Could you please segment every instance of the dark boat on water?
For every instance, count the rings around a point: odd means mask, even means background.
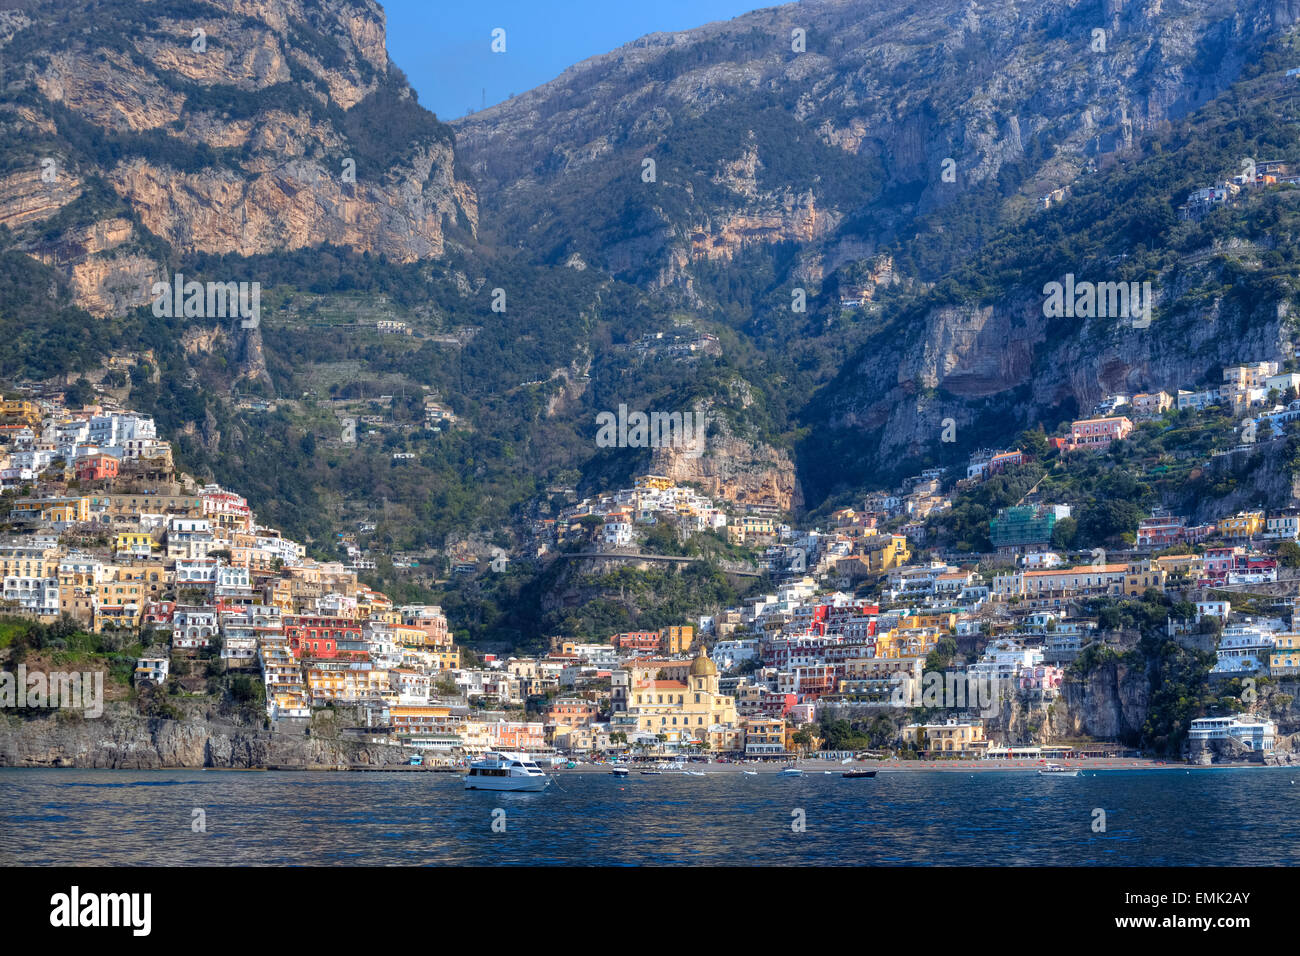
[[[841,776],[844,778],[852,778],[875,777],[878,771],[873,769],[874,770],[853,770],[843,772]]]

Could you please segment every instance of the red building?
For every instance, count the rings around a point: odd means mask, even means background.
[[[151,602],[147,604],[143,617],[143,624],[166,628],[172,625],[177,602],[171,601],[163,601],[161,602]]]
[[[360,623],[348,618],[321,616],[285,616],[283,629],[295,658],[306,656],[329,659],[339,657],[338,644],[340,640],[358,641],[362,639],[362,629]]]
[[[92,481],[117,477],[119,473],[119,462],[116,457],[106,454],[95,454],[78,458],[75,463],[75,473],[78,481]]]
[[[660,647],[660,637],[657,631],[643,631],[641,632],[628,632],[615,635],[611,640],[612,645],[621,650],[633,650],[645,652],[657,653]]]

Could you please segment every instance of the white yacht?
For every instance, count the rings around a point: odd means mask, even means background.
[[[472,762],[464,779],[465,789],[500,791],[543,791],[552,780],[526,755],[503,752],[488,752],[483,759]]]
[[[1068,776],[1079,776],[1079,770],[1076,768],[1068,768],[1059,764],[1048,762],[1044,768],[1041,768],[1037,771],[1039,775]]]

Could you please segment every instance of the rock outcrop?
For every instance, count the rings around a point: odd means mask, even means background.
[[[384,12],[374,0],[240,0],[236,3],[196,5],[187,18],[144,17],[128,22],[100,23],[93,3],[66,22],[36,5],[24,18],[7,17],[0,35],[0,62],[6,63],[6,95],[0,97],[0,134],[35,143],[29,165],[0,177],[0,223],[17,231],[21,247],[67,275],[76,302],[96,315],[114,315],[151,301],[150,287],[172,266],[165,251],[250,256],[329,243],[406,262],[442,256],[449,227],[471,238],[478,222],[476,195],[456,173],[451,131],[415,104],[414,94],[386,57]],[[6,48],[24,41],[16,57]]]
[[[237,725],[196,716],[183,720],[143,717],[124,704],[108,704],[102,718],[82,719],[64,714],[33,720],[6,719],[0,722],[0,767],[70,767],[103,769],[226,768],[250,769],[271,767],[313,769],[399,764],[406,760],[402,747],[361,743],[336,736],[307,735],[301,728],[274,731]]]

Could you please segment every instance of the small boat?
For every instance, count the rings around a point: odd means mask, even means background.
[[[534,762],[522,755],[502,752],[489,752],[480,760],[472,762],[464,780],[464,789],[534,792],[543,791],[552,781]]]
[[[1045,768],[1041,768],[1036,772],[1041,775],[1065,776],[1078,777],[1080,772],[1078,768],[1068,768],[1058,764],[1048,763]]]
[[[793,767],[788,767],[781,770],[779,775],[789,777],[801,777],[805,774],[803,770]]]
[[[683,771],[684,774],[697,777],[702,777],[706,775],[702,772],[690,771]]]
[[[758,774],[756,771],[746,770],[742,772],[743,774],[753,776]]]
[[[630,772],[628,768],[617,767],[609,771],[611,775],[622,778],[629,776]]]
[[[874,770],[854,770],[846,771],[841,774],[842,778],[874,778],[878,771]]]
[[[642,775],[662,775],[662,771],[658,770],[641,770],[638,772]]]

